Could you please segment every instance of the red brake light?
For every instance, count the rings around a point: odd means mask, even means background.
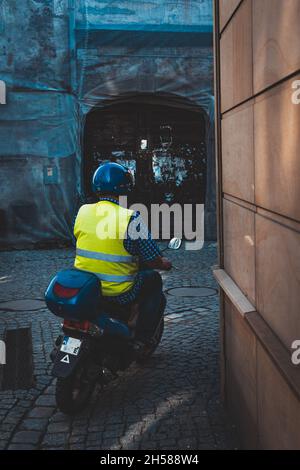
[[[71,298],[75,296],[79,291],[81,289],[75,288],[71,288],[65,287],[58,283],[56,283],[53,290],[55,295],[62,298]]]
[[[65,319],[63,323],[63,326],[68,329],[70,329],[79,330],[84,332],[88,332],[90,327],[90,322],[87,320],[80,322],[73,321],[71,320],[67,320]]]

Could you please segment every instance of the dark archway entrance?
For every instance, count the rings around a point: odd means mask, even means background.
[[[206,158],[205,129],[206,123],[204,115],[200,110],[171,104],[162,100],[144,101],[135,100],[121,102],[102,108],[96,108],[87,115],[84,136],[84,188],[87,198],[93,198],[91,190],[91,179],[93,173],[100,163],[107,160],[119,162],[130,168],[135,175],[136,187],[129,203],[139,202],[148,206],[152,203],[161,204],[165,202],[169,204],[177,203],[184,204],[189,203],[194,205],[205,203],[206,179]]]

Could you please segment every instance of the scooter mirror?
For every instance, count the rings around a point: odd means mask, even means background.
[[[180,238],[175,238],[171,239],[168,245],[168,249],[177,250],[181,247],[182,241]]]

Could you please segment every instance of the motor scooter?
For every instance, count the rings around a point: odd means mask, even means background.
[[[135,331],[134,322],[130,322],[131,312],[127,307],[117,306],[101,295],[101,283],[95,274],[75,269],[67,269],[57,273],[50,283],[45,293],[45,301],[50,311],[63,319],[62,325],[62,334],[56,339],[55,346],[50,356],[53,363],[52,375],[57,378],[56,385],[56,400],[58,408],[66,414],[73,414],[82,410],[88,402],[97,383],[104,383],[107,371],[114,375],[126,369],[135,361],[141,363],[145,362],[156,350],[161,340],[164,329],[164,318],[162,317],[150,342],[146,346],[135,341]],[[179,250],[181,244],[181,240],[176,237],[169,242],[167,249]]]

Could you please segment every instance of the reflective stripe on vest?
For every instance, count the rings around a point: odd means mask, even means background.
[[[90,272],[96,275],[101,283],[102,294],[105,296],[115,296],[123,294],[132,288],[139,268],[136,258],[129,253],[124,246],[124,240],[126,236],[128,225],[134,212],[108,201],[102,201],[95,204],[88,204],[81,207],[76,218],[74,229],[74,234],[77,240],[76,247],[76,256],[74,266],[80,270]],[[107,237],[107,226],[111,229]],[[102,231],[106,236],[101,238]]]
[[[102,281],[110,282],[115,283],[135,281],[135,275],[126,275],[128,276],[120,275],[112,275],[94,272],[88,271],[95,275]],[[85,270],[81,269],[79,270],[83,271]]]
[[[130,263],[134,261],[134,260],[133,256],[117,255],[109,254],[98,252],[91,251],[77,248],[76,251],[77,256],[85,257],[86,258],[104,261],[113,262],[126,263]]]

